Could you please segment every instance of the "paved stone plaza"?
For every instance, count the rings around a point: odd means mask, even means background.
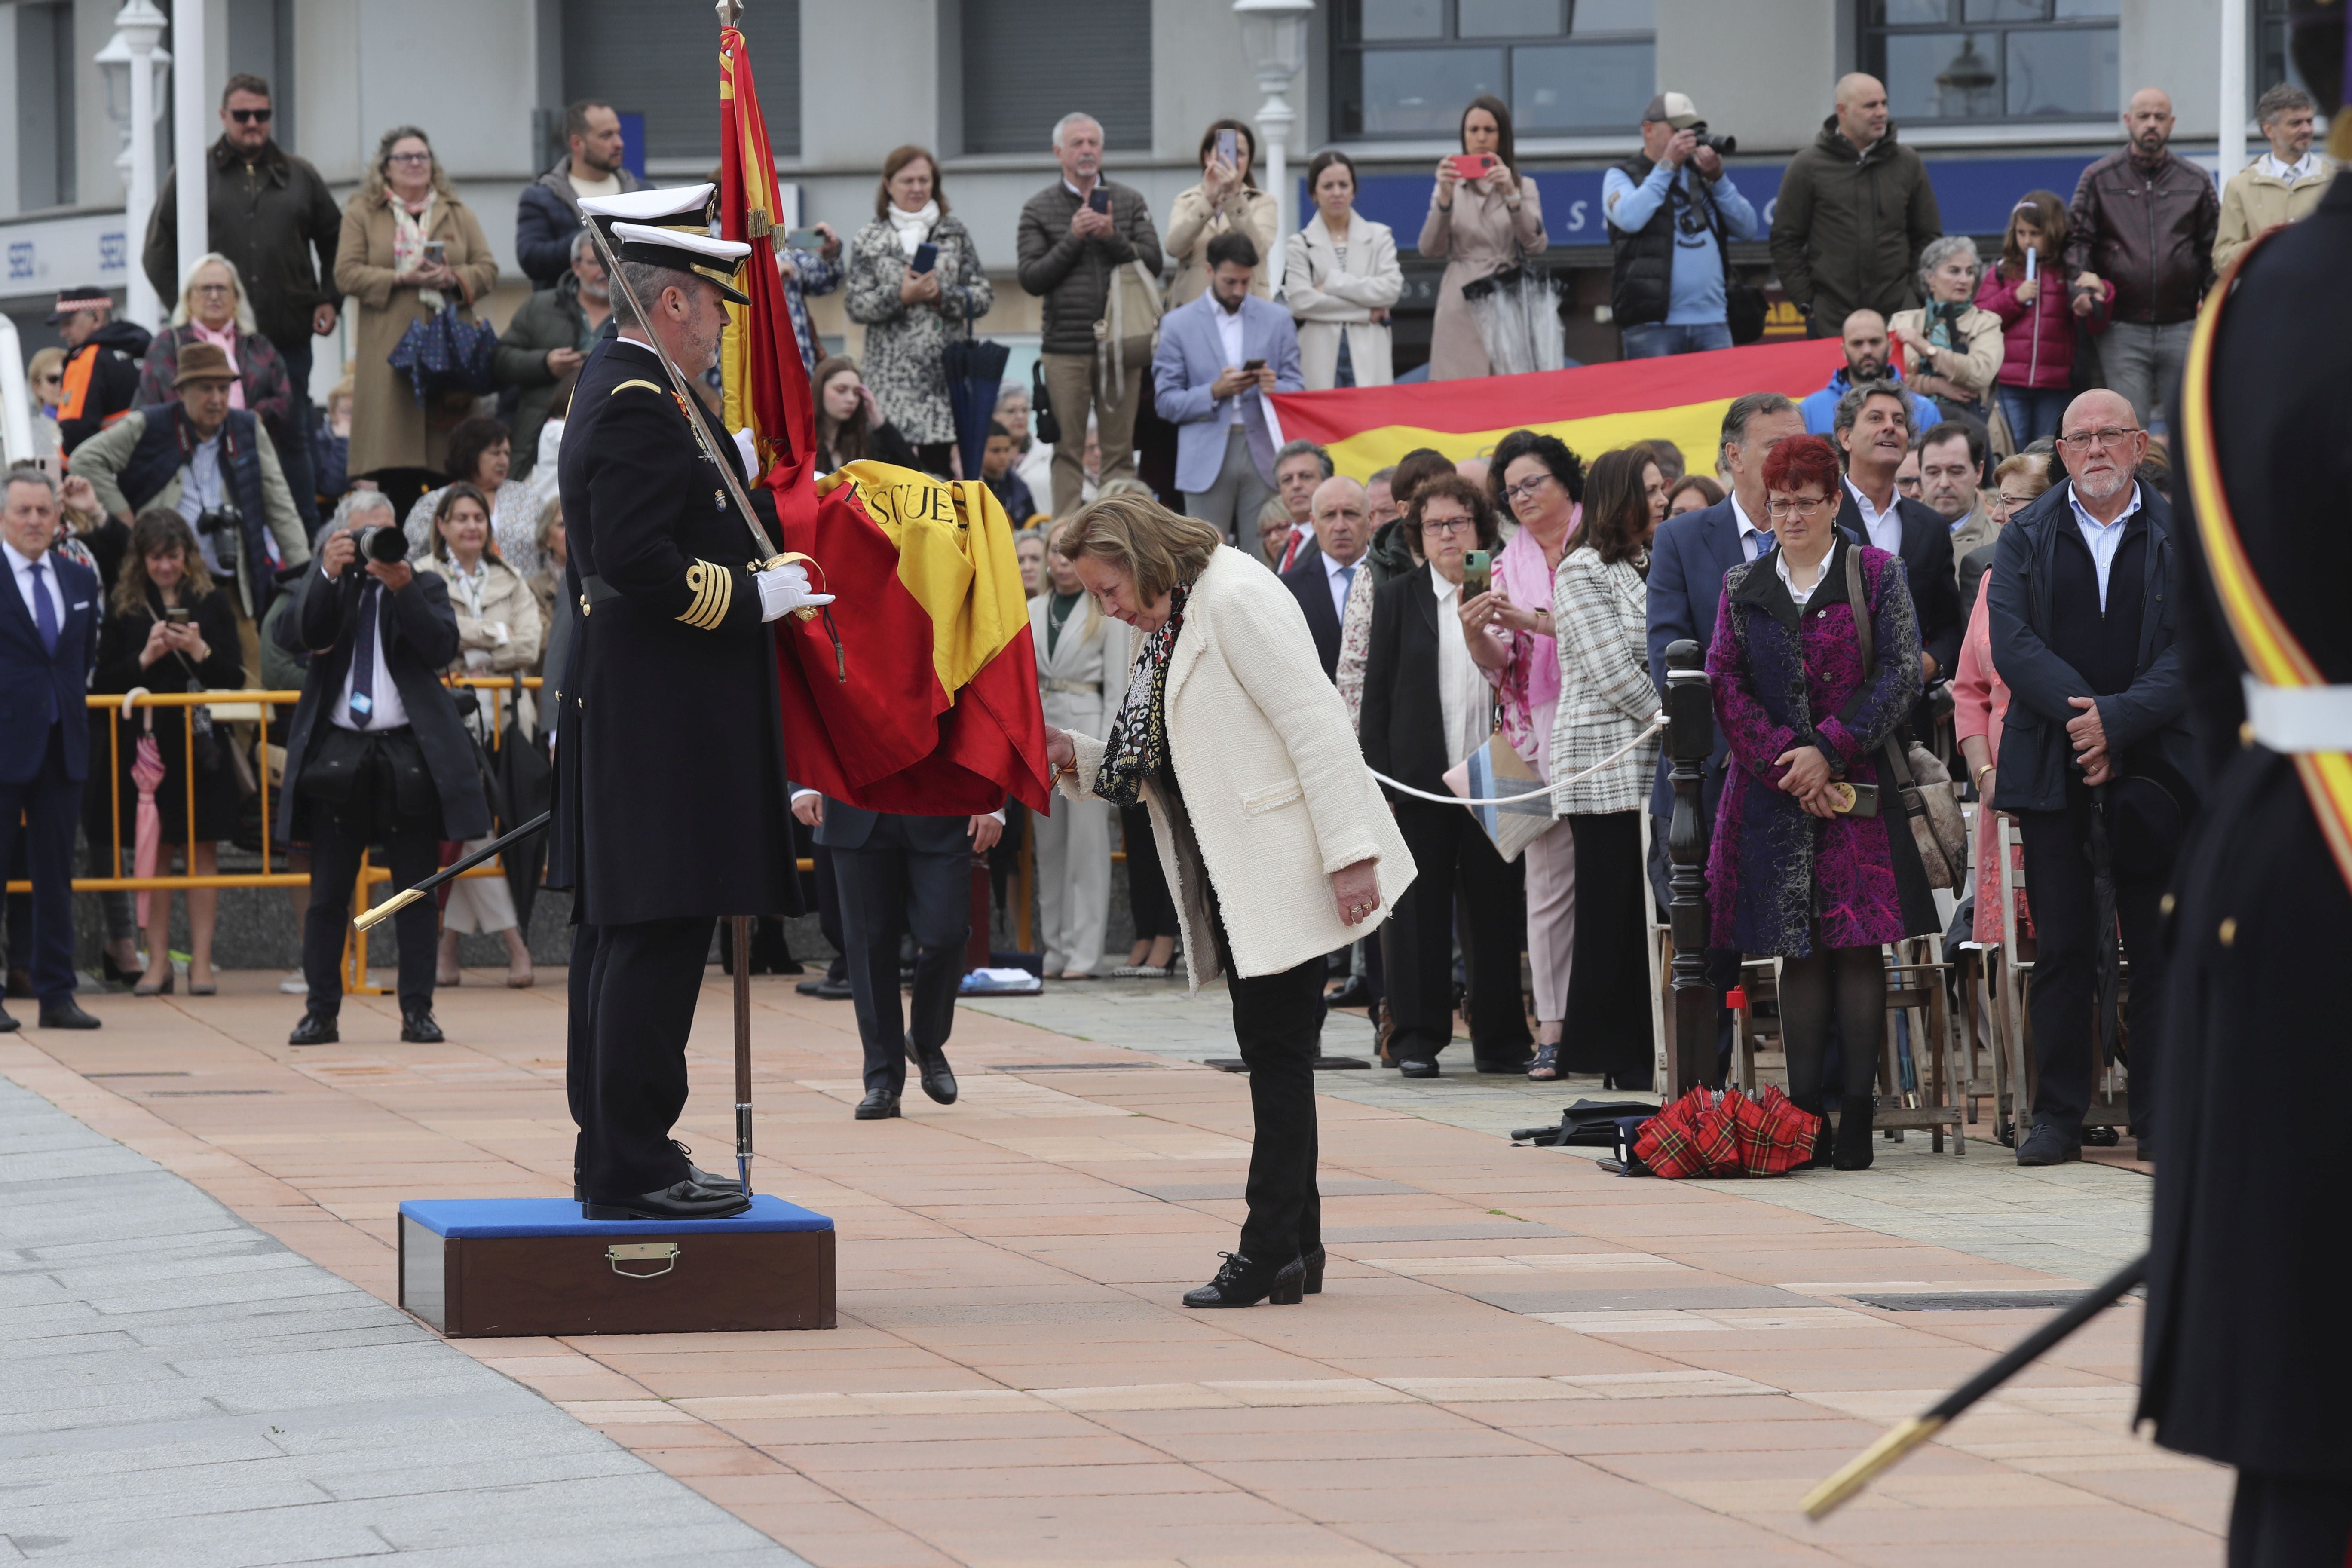
[[[840,1329],[827,1332],[443,1342],[395,1309],[394,1211],[402,1198],[558,1194],[569,1189],[562,971],[519,993],[480,970],[436,1004],[450,1044],[401,1046],[390,997],[350,998],[341,1045],[297,1053],[283,1039],[300,1007],[268,973],[229,973],[217,998],[85,996],[103,1031],[0,1036],[0,1561],[202,1567],[396,1559],[462,1564],[1993,1564],[2123,1553],[2139,1568],[2219,1563],[2228,1474],[2156,1448],[2128,1429],[2141,1310],[2114,1310],[1822,1527],[1796,1510],[1810,1485],[2041,1321],[2040,1310],[1920,1310],[1925,1297],[2063,1290],[2098,1279],[2143,1246],[2150,1187],[2145,1170],[2118,1160],[2024,1172],[1990,1141],[1937,1156],[1916,1133],[1866,1173],[1685,1184],[1612,1177],[1582,1152],[1511,1147],[1508,1129],[1549,1121],[1598,1080],[1540,1085],[1467,1074],[1416,1085],[1380,1070],[1321,1075],[1328,1288],[1299,1307],[1195,1314],[1176,1304],[1235,1240],[1249,1129],[1245,1080],[1198,1064],[1234,1050],[1223,994],[1108,981],[964,1007],[950,1050],[965,1094],[950,1109],[913,1097],[901,1121],[854,1123],[859,1058],[850,1008],[754,981],[760,1186],[835,1216],[840,1234]],[[687,1135],[706,1165],[730,1164],[727,984],[714,969],[701,1008]],[[1368,1027],[1338,1016],[1326,1048],[1369,1055]]]

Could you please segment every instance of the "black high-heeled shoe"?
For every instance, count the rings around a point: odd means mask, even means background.
[[[1184,1295],[1182,1304],[1189,1308],[1239,1308],[1251,1306],[1263,1300],[1277,1306],[1302,1302],[1306,1267],[1303,1259],[1296,1258],[1278,1267],[1256,1263],[1239,1254],[1225,1252],[1219,1255],[1225,1260],[1213,1281]]]
[[[1310,1252],[1303,1255],[1301,1260],[1304,1267],[1304,1293],[1309,1295],[1322,1293],[1327,1256],[1325,1248],[1319,1245]]]

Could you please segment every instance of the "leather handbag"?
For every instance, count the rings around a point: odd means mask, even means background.
[[[1031,400],[1032,433],[1034,439],[1048,446],[1057,445],[1063,437],[1051,403],[1044,374],[1042,357],[1033,363]]]
[[[1155,277],[1139,258],[1114,268],[1107,292],[1104,317],[1094,323],[1100,396],[1104,408],[1116,409],[1123,395],[1124,371],[1129,360],[1148,366],[1157,351],[1159,324],[1164,307]]]
[[[1925,747],[1913,742],[1906,749],[1898,735],[1890,734],[1879,749],[1890,782],[1896,789],[1930,888],[1964,890],[1967,886],[1967,828],[1960,810],[1959,789],[1944,764]],[[1868,607],[1864,601],[1858,550],[1850,544],[1845,551],[1845,585],[1867,687],[1875,671],[1874,639]]]

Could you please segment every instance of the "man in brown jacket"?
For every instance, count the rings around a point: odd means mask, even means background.
[[[222,134],[207,152],[207,246],[235,263],[254,311],[257,328],[280,354],[292,391],[281,451],[286,478],[307,533],[317,527],[310,441],[314,412],[310,392],[313,337],[335,330],[341,296],[330,282],[341,219],[340,205],[317,169],[273,142],[269,85],[258,77],[239,73],[227,79],[219,113]],[[142,266],[167,307],[179,299],[184,270],[196,259],[177,256],[176,178],[168,171],[161,182],[142,247]]]
[[[1139,260],[1157,288],[1162,250],[1144,197],[1135,190],[1109,182],[1101,174],[1103,132],[1094,118],[1076,112],[1062,117],[1052,135],[1062,177],[1024,203],[1017,226],[1018,276],[1024,290],[1045,300],[1041,355],[1050,407],[1061,433],[1052,465],[1053,515],[1060,519],[1076,510],[1086,476],[1081,457],[1090,413],[1098,427],[1101,482],[1134,477],[1133,430],[1149,355],[1129,357],[1117,385],[1105,385],[1098,372],[1095,324],[1104,319],[1116,271]]]
[[[2076,274],[2073,300],[2076,315],[2088,315],[2103,279],[2115,285],[2111,324],[2100,339],[2099,356],[2105,386],[2128,400],[2144,426],[2154,426],[2158,405],[2182,372],[2202,294],[2210,281],[2221,205],[2211,176],[2168,151],[2175,117],[2168,94],[2145,87],[2134,94],[2122,119],[2129,144],[2086,167],[2072,201],[2065,269]]]
[[[1769,248],[1785,293],[1808,318],[1809,336],[1837,336],[1852,311],[1868,308],[1885,318],[1917,301],[1913,289],[1922,251],[1942,233],[1937,198],[1917,153],[1897,143],[1883,82],[1855,72],[1837,83],[1834,108],[1812,146],[1799,151],[1784,174],[1775,206]]]

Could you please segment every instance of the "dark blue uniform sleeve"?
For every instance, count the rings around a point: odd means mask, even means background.
[[[751,577],[751,538],[746,531],[741,558],[725,562],[694,558],[682,551],[667,523],[677,517],[681,489],[712,494],[715,507],[726,501],[723,482],[701,452],[671,393],[647,380],[629,380],[614,389],[597,426],[595,450],[589,456],[586,478],[597,526],[594,564],[606,585],[651,612],[707,632],[755,632],[762,624],[760,595]]]

